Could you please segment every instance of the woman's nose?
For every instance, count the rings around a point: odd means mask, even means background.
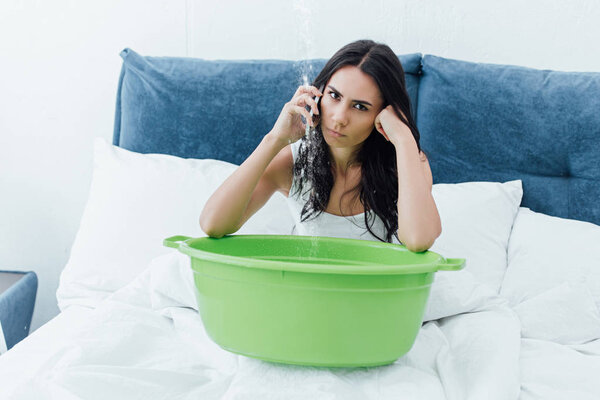
[[[334,108],[332,115],[332,121],[334,125],[334,128],[337,128],[342,127],[347,125],[348,121],[348,117],[347,112],[343,106],[338,106]]]

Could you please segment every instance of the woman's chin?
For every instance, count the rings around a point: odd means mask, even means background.
[[[344,147],[343,144],[336,140],[333,140],[325,135],[324,138],[324,140],[329,147],[333,147],[337,148],[340,147]]]

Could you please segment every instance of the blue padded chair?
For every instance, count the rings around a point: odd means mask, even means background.
[[[11,271],[0,271],[0,279],[2,279],[2,274],[9,278],[3,281],[10,286],[4,290],[0,290],[0,320],[6,343],[8,349],[10,349],[21,340],[28,336],[34,308],[37,291],[38,283],[37,275],[33,272]]]

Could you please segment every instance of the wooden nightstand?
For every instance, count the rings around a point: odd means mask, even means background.
[[[29,334],[30,327],[37,291],[38,282],[37,275],[33,272],[7,271],[0,271],[0,322],[4,336],[4,338],[0,338],[0,349],[4,348],[3,344],[5,343],[7,349],[11,348]]]

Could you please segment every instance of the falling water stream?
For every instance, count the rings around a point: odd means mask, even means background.
[[[312,11],[317,3],[309,0],[294,0],[294,10],[297,22],[297,31],[299,35],[299,46],[301,59],[299,72],[300,74],[300,82],[305,86],[309,86],[314,79],[313,65],[307,60],[314,59],[314,35]],[[302,258],[303,262],[310,262],[316,258],[318,251],[318,240],[314,233],[312,237],[310,249],[307,254],[302,254],[303,252],[299,250],[299,254]],[[305,136],[307,141],[314,140],[314,135],[318,134],[318,131],[311,127],[307,120],[305,123]],[[308,161],[308,168],[312,170],[313,166],[314,154],[309,154]],[[311,119],[313,114],[311,109],[310,113]]]

